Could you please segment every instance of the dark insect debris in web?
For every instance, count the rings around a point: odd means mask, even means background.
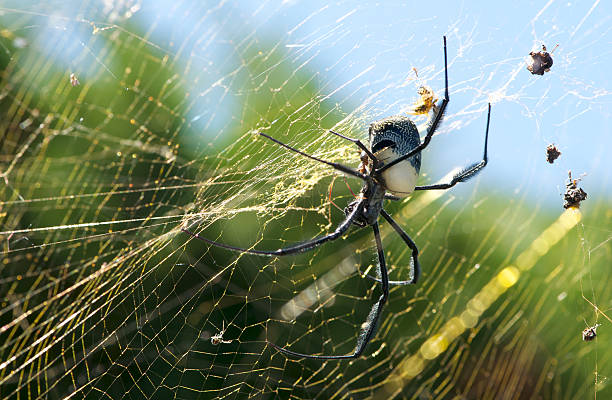
[[[427,86],[422,85],[418,88],[417,92],[420,97],[418,101],[414,105],[412,115],[427,115],[431,109],[435,109],[436,105],[435,104],[438,99],[436,98],[434,93],[432,89]]]
[[[596,325],[587,328],[582,331],[582,337],[583,341],[590,341],[594,340],[597,335],[596,332],[597,327],[601,325],[600,324],[596,324]]]
[[[566,184],[566,191],[564,194],[564,202],[563,206],[565,209],[572,208],[578,208],[581,202],[587,198],[587,194],[582,188],[578,188],[577,185],[580,179],[572,179],[571,172],[572,171],[568,171],[569,178]]]
[[[548,163],[553,164],[556,159],[561,155],[561,153],[558,148],[553,144],[549,144],[546,149],[546,153],[547,157],[546,158]]]
[[[533,52],[533,51],[529,53],[530,59],[528,62],[527,69],[533,74],[540,75],[544,75],[545,72],[549,72],[553,64],[552,53],[558,46],[557,44],[552,52],[548,53],[545,45],[542,45],[542,51],[538,52]]]

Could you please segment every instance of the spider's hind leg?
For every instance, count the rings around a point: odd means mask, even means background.
[[[411,257],[412,261],[412,278],[408,280],[398,281],[389,281],[389,285],[405,285],[416,284],[419,278],[420,274],[420,265],[418,259],[418,249],[414,241],[410,237],[397,223],[384,209],[381,210],[381,214],[400,236],[412,251]],[[382,281],[374,276],[367,275],[367,277],[380,283]]]
[[[381,274],[382,292],[378,300],[372,307],[365,322],[361,325],[363,326],[359,334],[354,352],[351,354],[337,356],[317,355],[311,355],[295,352],[284,348],[270,342],[266,342],[277,350],[289,356],[300,358],[319,359],[351,359],[359,357],[363,352],[375,333],[385,304],[389,295],[389,284],[386,264],[377,221],[372,227],[375,238]]]

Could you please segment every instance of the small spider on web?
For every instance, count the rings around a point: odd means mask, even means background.
[[[226,340],[222,337],[225,333],[226,329],[223,321],[222,325],[222,329],[216,334],[210,337],[210,340],[211,344],[216,346],[220,344],[229,344],[233,342],[232,340]]]
[[[595,339],[597,335],[596,329],[602,324],[597,323],[592,326],[589,326],[582,331],[582,340],[587,342]],[[594,303],[589,300],[582,294],[582,298],[590,304],[595,310],[596,315],[602,314],[608,321],[612,323],[612,319],[603,311],[598,308]],[[586,320],[585,323],[586,325]]]
[[[357,337],[355,348],[352,353],[343,355],[313,355],[296,352],[268,341],[272,347],[288,356],[323,360],[334,359],[351,359],[359,357],[373,337],[383,310],[389,296],[390,285],[409,285],[416,284],[420,275],[420,265],[418,259],[418,246],[383,207],[384,200],[397,201],[410,195],[415,191],[440,190],[449,189],[458,183],[467,181],[481,172],[488,162],[487,151],[491,105],[488,106],[483,155],[480,161],[469,165],[458,172],[447,182],[421,186],[416,186],[421,164],[421,151],[427,147],[442,120],[449,100],[446,36],[444,38],[444,64],[445,94],[439,106],[434,105],[433,92],[424,91],[424,108],[431,108],[435,111],[426,126],[426,134],[422,142],[417,126],[407,117],[398,115],[385,118],[371,123],[369,130],[369,147],[360,141],[330,130],[330,133],[357,146],[361,151],[361,166],[357,169],[338,163],[328,161],[303,152],[259,131],[261,136],[290,151],[317,162],[325,164],[346,175],[362,180],[363,184],[361,191],[344,209],[345,218],[333,232],[313,239],[275,250],[259,250],[234,246],[208,239],[185,228],[180,229],[192,237],[218,247],[242,253],[264,256],[282,256],[300,253],[312,250],[325,243],[342,237],[352,225],[362,228],[370,225],[374,236],[378,258],[378,277],[366,276],[381,284],[382,293],[371,309]],[[378,221],[380,216],[387,221],[411,251],[412,276],[409,280],[393,281],[389,279]],[[222,340],[223,330],[212,338],[210,342]]]
[[[585,328],[582,332],[582,340],[585,341],[591,341],[595,339],[597,335],[596,332],[597,327],[601,326],[601,324],[596,324],[592,326]]]
[[[76,77],[75,73],[71,73],[69,79],[70,77],[70,82],[73,87],[80,85],[80,83],[77,77]]]

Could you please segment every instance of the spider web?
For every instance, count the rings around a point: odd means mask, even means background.
[[[601,342],[610,335],[612,292],[606,273],[612,259],[612,215],[610,211],[610,79],[610,7],[603,2],[512,4],[512,9],[424,4],[252,2],[124,2],[4,2],[0,9],[0,141],[0,207],[2,247],[0,270],[0,395],[4,398],[408,398],[431,399],[470,398],[609,398],[612,361]],[[411,112],[419,85],[430,85],[440,98],[443,91],[442,35],[448,35],[450,102],[446,118],[423,156],[421,184],[432,183],[481,156],[488,101],[492,103],[489,164],[478,178],[447,191],[420,192],[386,208],[418,244],[423,274],[417,286],[392,288],[376,334],[362,357],[348,361],[294,360],[274,350],[267,341],[307,354],[349,354],[381,288],[364,275],[375,274],[377,259],[371,230],[351,228],[349,235],[304,254],[277,259],[241,254],[206,245],[179,231],[185,226],[211,239],[243,247],[273,249],[330,232],[344,217],[343,209],[361,184],[317,163],[294,154],[255,134],[260,131],[318,157],[357,167],[359,150],[325,131],[329,129],[366,141],[368,123],[391,115]],[[411,252],[384,222],[381,227],[391,279],[408,279]],[[540,78],[525,69],[525,55],[545,44],[550,51],[557,42],[552,70]],[[569,169],[589,194],[581,210],[561,208]],[[554,165],[545,162],[545,147],[553,141],[562,151]],[[594,342],[581,341],[581,330],[599,324]]]

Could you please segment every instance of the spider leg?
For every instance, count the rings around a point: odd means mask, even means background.
[[[354,139],[341,134],[336,132],[332,130],[329,130],[329,132],[335,135],[351,142],[357,145],[360,149],[366,153],[368,157],[372,160],[374,164],[378,164],[378,160],[375,155],[371,152],[369,148],[362,143],[359,139]]]
[[[388,200],[397,201],[403,200],[402,199],[402,198],[386,193],[385,194],[384,198]]]
[[[363,352],[375,333],[383,307],[387,300],[389,293],[389,285],[388,276],[382,243],[380,236],[378,223],[377,222],[372,226],[374,234],[378,253],[381,275],[382,289],[382,293],[378,300],[371,309],[357,340],[356,348],[352,354],[336,356],[316,355],[309,355],[288,350],[270,342],[269,344],[279,351],[287,355],[299,358],[320,359],[350,359],[359,357]]]
[[[483,158],[480,162],[472,164],[465,168],[464,168],[453,177],[450,182],[446,183],[415,187],[415,190],[424,190],[447,189],[460,182],[465,182],[479,173],[487,164],[488,160],[487,153],[488,137],[491,107],[490,103],[488,107],[487,123],[486,128],[484,149]]]
[[[341,164],[328,161],[319,158],[308,154],[301,151],[292,147],[273,138],[263,133],[259,132],[259,135],[263,136],[272,141],[287,149],[297,153],[303,156],[330,166],[335,169],[363,180],[367,179],[365,175],[347,166]]]
[[[383,208],[381,214],[400,236],[412,251],[412,264],[413,272],[411,280],[397,281],[389,281],[389,285],[403,285],[416,284],[419,278],[420,274],[420,265],[418,259],[418,249],[414,241],[410,237],[397,223]],[[367,275],[369,278],[374,280],[381,283],[381,280],[377,278]]]
[[[271,251],[249,249],[237,247],[214,241],[203,237],[184,228],[180,229],[195,238],[203,241],[215,246],[238,252],[266,256],[280,256],[304,252],[312,249],[328,241],[335,240],[347,231],[357,216],[362,213],[365,205],[365,199],[361,199],[344,221],[339,224],[335,231],[327,235],[303,242],[287,247]]]
[[[387,169],[411,157],[426,148],[430,142],[438,126],[444,115],[449,100],[447,62],[447,57],[446,36],[444,36],[444,60],[445,68],[444,66],[445,76],[445,95],[432,121],[428,126],[427,133],[422,143],[417,146],[406,154],[397,158],[380,168],[376,170],[377,173],[381,173]]]

